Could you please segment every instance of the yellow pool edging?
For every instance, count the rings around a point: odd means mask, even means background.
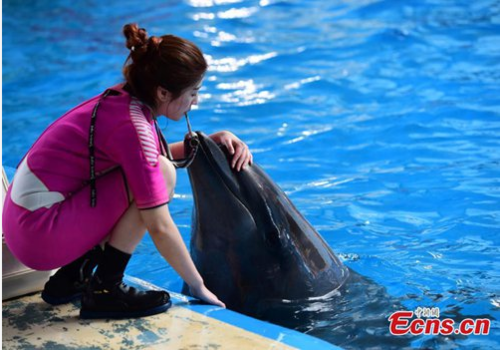
[[[282,343],[245,330],[190,310],[184,307],[175,305],[165,313],[137,319],[115,320],[82,320],[78,318],[79,308],[78,303],[71,303],[59,306],[52,306],[43,302],[39,293],[14,300],[3,302],[2,349],[95,349],[229,349],[233,350],[258,349],[296,349]]]

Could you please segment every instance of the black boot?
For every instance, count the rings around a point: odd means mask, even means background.
[[[100,246],[96,246],[81,257],[71,263],[60,268],[49,280],[45,285],[41,295],[42,299],[46,302],[53,305],[60,305],[77,299],[81,297],[82,293],[89,281],[94,269],[98,264],[102,256],[102,250]]]
[[[131,255],[123,252],[107,244],[106,245],[102,260],[95,274],[83,294],[82,301],[82,306],[80,312],[80,317],[85,319],[108,318],[114,319],[139,317],[157,314],[165,311],[171,306],[170,295],[165,291],[140,291],[123,283],[123,275],[126,267]]]

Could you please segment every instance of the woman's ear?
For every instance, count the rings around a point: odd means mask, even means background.
[[[170,92],[166,89],[160,86],[158,86],[156,92],[156,97],[158,101],[162,103],[169,102],[170,102],[172,96]]]

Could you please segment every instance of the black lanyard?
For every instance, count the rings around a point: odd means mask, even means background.
[[[154,122],[157,135],[160,142],[161,154],[171,161],[173,161],[173,157],[170,150],[168,143],[165,138],[159,126],[156,118],[154,118]]]
[[[162,150],[162,155],[166,156],[172,163],[175,168],[186,168],[190,166],[194,160],[196,156],[198,149],[199,141],[197,136],[192,131],[191,127],[187,113],[186,112],[185,117],[187,124],[188,131],[188,135],[186,139],[189,143],[190,149],[191,149],[189,155],[185,156],[185,158],[177,160],[174,160],[167,142],[158,124],[156,119],[154,119],[156,131],[159,139]]]
[[[90,164],[90,188],[91,194],[90,201],[91,207],[96,207],[96,185],[95,162],[95,149],[94,145],[95,133],[95,126],[98,108],[102,100],[110,94],[111,90],[107,89],[103,94],[94,107],[91,118],[89,134],[89,144],[88,144]]]

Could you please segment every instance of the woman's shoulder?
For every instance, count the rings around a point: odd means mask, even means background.
[[[107,90],[108,90],[115,93],[115,94],[124,95],[130,95],[125,86],[125,83],[120,83],[118,84],[117,84],[108,88]]]
[[[108,122],[115,124],[120,124],[125,123],[135,127],[139,124],[144,126],[144,123],[151,124],[152,122],[152,115],[150,109],[143,103],[124,88],[124,84],[119,84],[107,89],[108,94],[103,94],[103,99],[98,108],[98,113]]]

